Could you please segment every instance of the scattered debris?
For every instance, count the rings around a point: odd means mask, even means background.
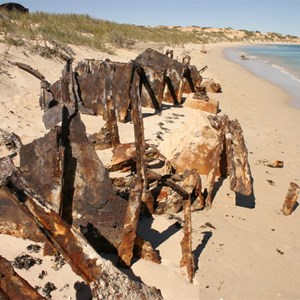
[[[284,253],[284,252],[277,248],[276,247],[276,251],[281,255],[285,254]]]
[[[44,297],[51,298],[51,292],[57,289],[55,285],[53,283],[49,282],[47,282],[44,287],[43,286],[42,293],[46,296]]]
[[[41,249],[41,246],[37,244],[31,244],[29,245],[28,245],[26,249],[27,249],[29,253],[39,253]]]
[[[213,229],[215,229],[217,228],[213,226],[210,222],[206,222],[205,225],[206,226]]]
[[[44,277],[48,275],[47,271],[43,270],[42,270],[40,274],[39,273],[38,278],[42,280],[43,278],[44,280]]]
[[[269,167],[276,168],[283,168],[284,166],[284,162],[279,160],[267,160],[263,159],[265,160],[259,160],[255,163],[258,164],[262,164]]]
[[[240,55],[241,60],[249,60],[249,58],[244,55]]]
[[[34,258],[31,256],[27,254],[17,256],[12,263],[13,266],[18,269],[23,269],[28,270],[36,264],[40,265],[42,262],[42,260],[38,258]]]
[[[52,263],[52,268],[57,271],[61,269],[66,263],[65,259],[64,259],[60,253],[56,252],[54,255],[53,264]]]
[[[266,180],[270,185],[275,186],[275,182],[274,181],[270,179],[266,179]]]

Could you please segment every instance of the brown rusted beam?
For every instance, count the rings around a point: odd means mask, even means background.
[[[16,300],[20,299],[35,300],[39,300],[46,299],[39,294],[27,281],[15,272],[9,261],[0,255],[0,300],[10,299],[14,299]],[[2,297],[3,293],[5,298]]]
[[[16,62],[15,65],[21,69],[29,73],[38,79],[42,81],[45,81],[45,76],[40,73],[39,71],[34,69],[30,66],[26,64],[18,62]]]
[[[141,66],[136,63],[135,68],[133,75],[130,93],[131,103],[131,108],[132,120],[134,125],[134,129],[136,152],[136,172],[137,176],[143,183],[143,191],[142,200],[145,204],[150,214],[154,213],[154,201],[150,194],[146,190],[148,189],[147,170],[146,145],[144,134],[144,125],[143,120],[141,103],[140,84],[140,78],[138,74],[141,72]]]
[[[146,158],[145,154],[146,146],[144,136],[144,130],[143,121],[140,98],[140,79],[138,74],[141,72],[139,64],[137,65],[132,77],[130,94],[132,111],[131,113],[134,126],[136,158],[136,176],[134,184],[131,190],[124,225],[124,232],[118,251],[120,265],[130,267],[133,254],[134,242],[136,236],[136,232],[139,215],[140,214],[141,202],[144,194],[147,194],[144,190],[148,188]],[[145,204],[148,208],[150,212],[153,212],[153,202],[149,204],[149,198],[147,198],[147,202]]]
[[[282,208],[281,210],[283,214],[287,216],[293,214],[291,213],[295,210],[297,203],[297,199],[299,195],[300,188],[296,183],[292,182],[291,182]]]
[[[194,256],[192,250],[192,229],[191,208],[191,201],[190,197],[188,198],[183,200],[183,204],[184,224],[184,229],[183,227],[184,234],[183,238],[181,242],[182,256],[180,263],[180,266],[183,267],[185,266],[187,268],[187,272],[190,283],[192,283],[195,272],[195,267]]]
[[[124,222],[124,228],[123,237],[120,245],[118,249],[119,265],[123,267],[130,267],[133,255],[134,242],[136,238],[136,230],[139,217],[140,207],[143,188],[143,184],[140,178],[136,177],[134,184],[131,188],[130,195],[128,203],[127,210]]]
[[[227,163],[230,185],[230,189],[235,192],[240,193],[247,196],[251,195],[253,191],[252,184],[252,179],[249,162],[248,161],[248,151],[244,139],[242,130],[240,125],[238,121],[234,120],[235,121],[230,121],[225,131],[225,139],[226,147]]]
[[[192,230],[191,207],[191,199],[190,195],[194,190],[196,186],[195,179],[196,179],[194,171],[187,173],[182,183],[185,188],[183,188],[172,180],[168,178],[163,182],[176,191],[182,198],[183,205],[182,203],[184,218],[184,229],[183,227],[184,234],[183,238],[181,242],[182,256],[180,263],[180,267],[186,267],[188,276],[192,284],[195,271],[195,267],[194,258],[192,250]]]
[[[215,163],[214,167],[210,170],[207,176],[207,192],[208,192],[206,200],[206,205],[207,207],[211,207],[212,203],[212,194],[215,183],[216,177],[219,170],[221,155],[223,148],[224,145],[225,131],[228,125],[229,120],[227,115],[223,115],[222,118],[217,121],[217,126],[219,130],[218,140],[217,141],[217,145],[213,154],[213,160]]]

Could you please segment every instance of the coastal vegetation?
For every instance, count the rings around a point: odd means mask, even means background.
[[[112,53],[114,47],[121,48],[128,48],[139,42],[149,42],[164,43],[170,46],[179,46],[188,43],[197,43],[202,44],[224,42],[276,42],[295,43],[300,41],[299,37],[277,33],[262,33],[259,31],[251,31],[243,29],[237,30],[230,28],[220,28],[193,26],[186,27],[176,26],[159,26],[155,27],[126,24],[121,24],[105,20],[96,19],[87,15],[67,14],[52,14],[39,12],[35,13],[23,14],[13,12],[0,15],[0,41],[15,46],[22,46],[39,53],[43,56],[62,56],[60,57],[70,56],[72,50],[65,45],[79,45],[94,48],[108,53]]]

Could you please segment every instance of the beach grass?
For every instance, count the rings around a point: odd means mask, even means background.
[[[178,46],[182,46],[189,43],[200,44],[227,42],[271,41],[284,41],[289,42],[298,37],[280,35],[275,33],[263,34],[246,30],[238,30],[239,34],[232,35],[236,31],[231,28],[216,29],[209,27],[190,26],[188,30],[179,26],[159,26],[155,27],[116,23],[111,21],[92,18],[88,15],[68,14],[54,14],[39,12],[24,14],[13,12],[9,12],[6,18],[0,19],[0,33],[4,36],[4,40],[8,45],[21,46],[27,46],[44,56],[53,56],[57,55],[63,57],[71,56],[70,50],[65,45],[85,46],[103,51],[109,53],[113,53],[113,48],[127,48],[131,45],[137,42],[148,42],[163,43],[171,47]]]

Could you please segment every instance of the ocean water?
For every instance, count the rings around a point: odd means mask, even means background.
[[[299,109],[300,109],[300,45],[284,44],[267,44],[265,45],[253,45],[230,48],[225,49],[224,53],[226,58],[239,64],[246,68],[255,74],[267,80],[285,90],[290,96],[290,104]],[[250,60],[242,60],[240,55],[244,55]]]

